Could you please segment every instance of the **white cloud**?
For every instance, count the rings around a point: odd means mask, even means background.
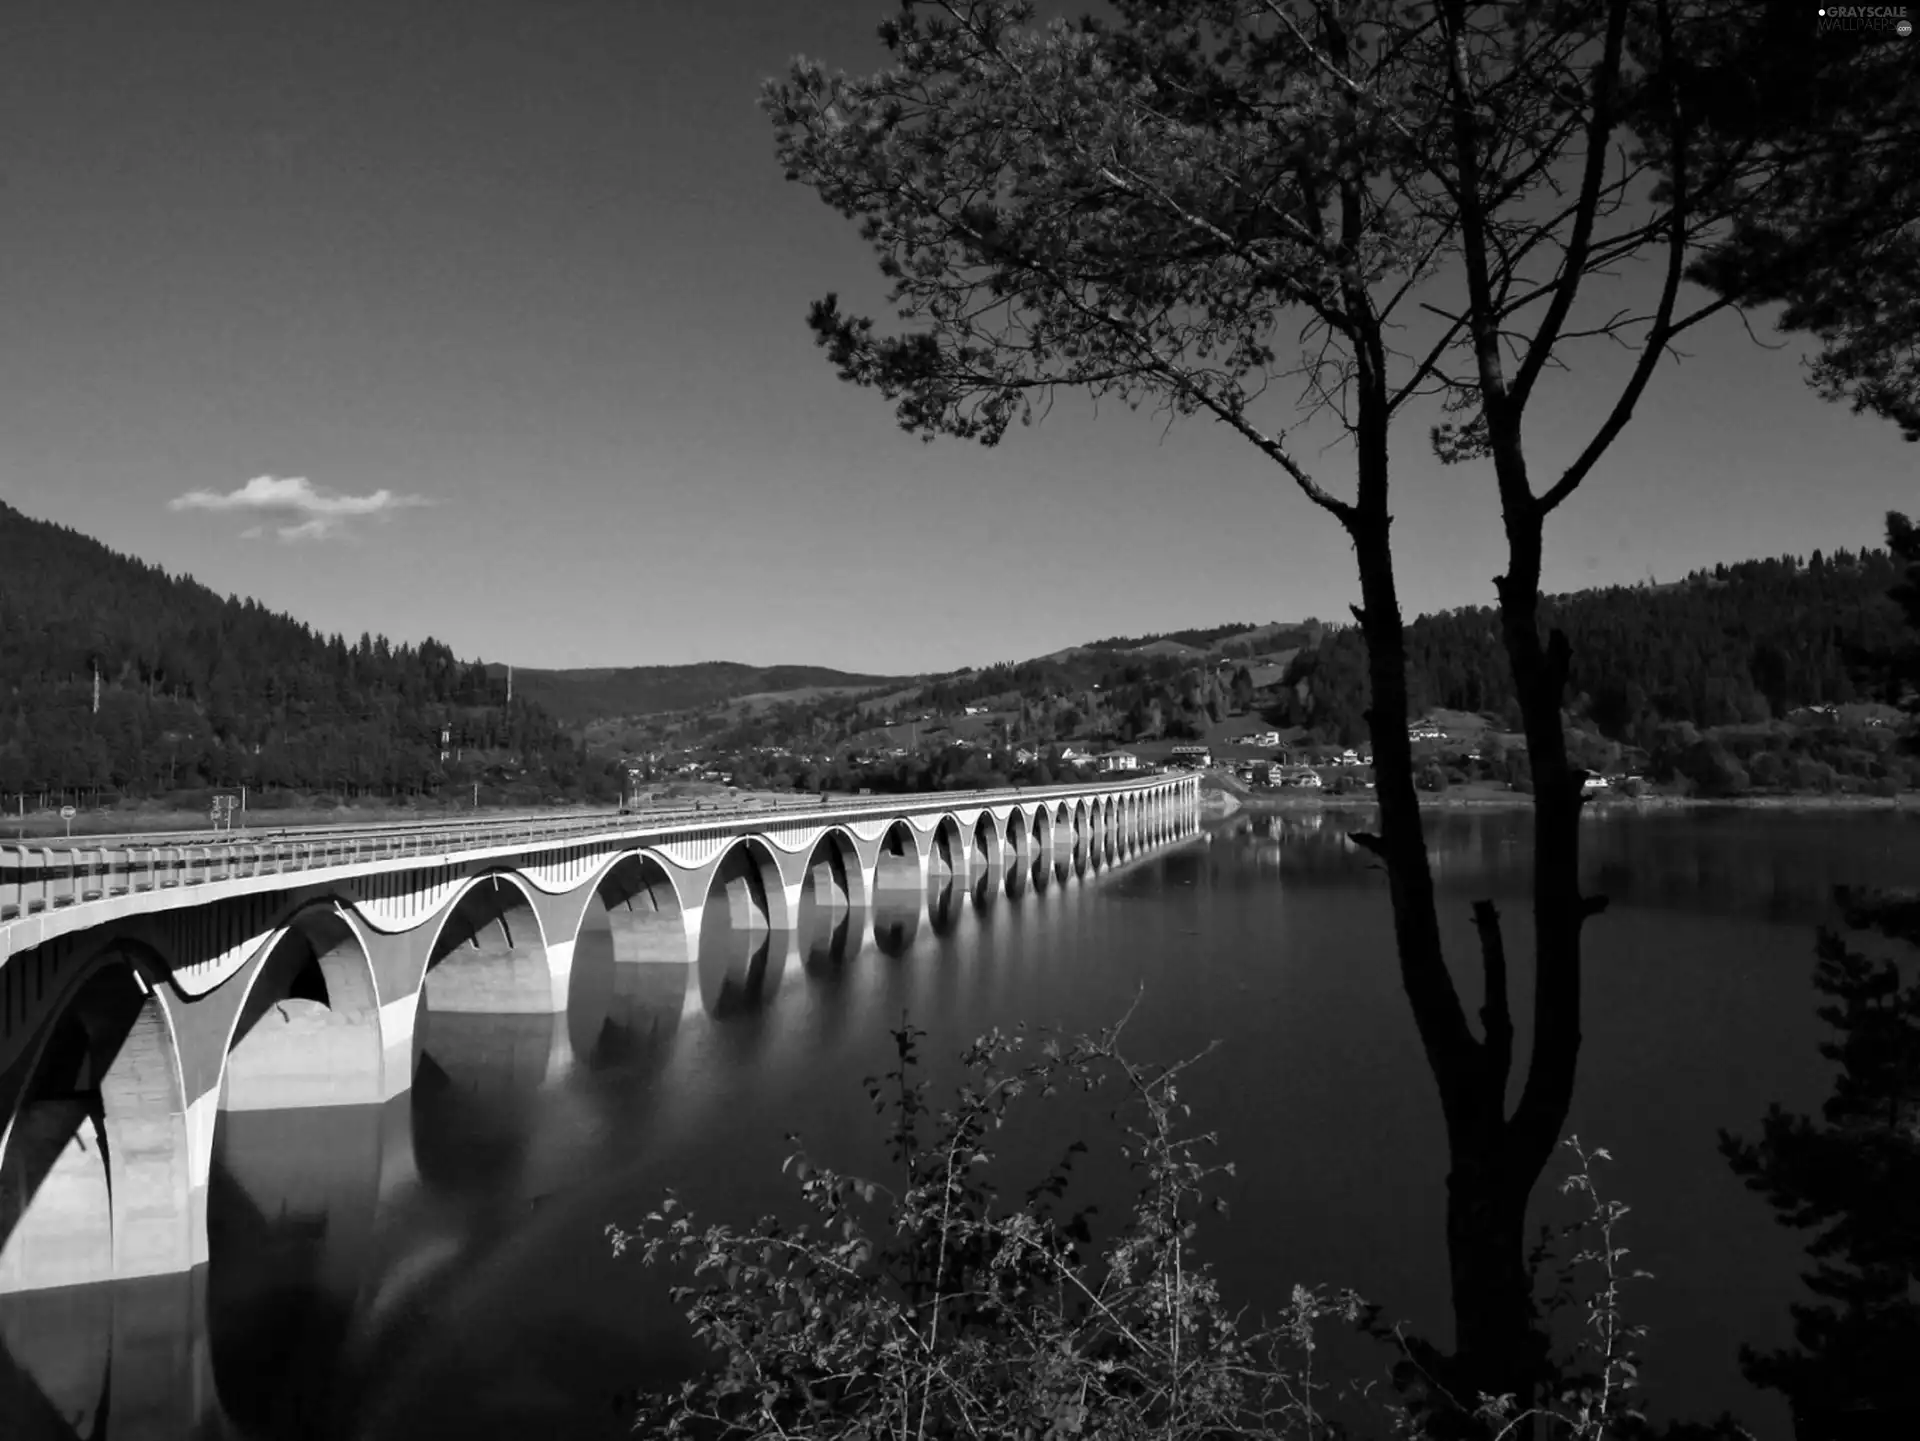
[[[259,476],[227,494],[195,489],[169,501],[169,509],[176,511],[246,512],[267,517],[267,521],[242,531],[242,538],[261,538],[270,528],[281,541],[322,540],[345,533],[351,521],[382,518],[402,509],[431,505],[431,499],[382,489],[360,496],[325,491],[304,478]]]

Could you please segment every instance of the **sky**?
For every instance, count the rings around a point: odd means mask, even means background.
[[[898,673],[1019,659],[1085,640],[1233,621],[1344,617],[1358,590],[1346,537],[1269,462],[1219,426],[1068,400],[994,450],[900,433],[883,398],[839,382],[804,327],[808,302],[832,290],[872,314],[884,292],[855,228],[781,173],[757,88],[799,52],[860,72],[884,59],[874,32],[891,0],[258,0],[254,2],[11,0],[0,22],[0,499],[224,591],[254,597],[328,632],[442,639],[463,656],[541,667],[649,665],[720,659]],[[1920,510],[1915,449],[1887,425],[1821,402],[1802,384],[1799,345],[1762,349],[1730,318],[1689,335],[1603,464],[1549,525],[1547,589],[1674,577],[1721,560],[1880,543],[1887,509]],[[1504,554],[1489,468],[1438,466],[1416,424],[1396,439],[1394,508],[1406,611],[1487,603]],[[1529,425],[1529,453],[1545,476],[1577,452],[1605,410],[1625,359],[1601,346],[1540,394]],[[1350,489],[1351,453],[1309,431],[1300,456],[1332,490]]]

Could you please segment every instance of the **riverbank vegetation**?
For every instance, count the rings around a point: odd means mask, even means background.
[[[1121,1437],[1155,1441],[1448,1434],[1445,1418],[1463,1411],[1497,1432],[1591,1441],[1642,1434],[1629,1290],[1648,1276],[1626,1265],[1621,1224],[1629,1208],[1601,1194],[1596,1172],[1608,1153],[1569,1140],[1562,1194],[1574,1197],[1571,1220],[1544,1233],[1535,1258],[1558,1281],[1545,1306],[1560,1321],[1551,1384],[1538,1399],[1448,1397],[1436,1373],[1438,1351],[1350,1291],[1300,1284],[1266,1316],[1229,1306],[1205,1253],[1206,1227],[1226,1210],[1215,1184],[1233,1170],[1181,1100],[1182,1077],[1205,1058],[1145,1066],[1122,1049],[1123,1022],[1097,1036],[1067,1039],[992,1032],[968,1047],[951,1103],[937,1106],[920,1064],[922,1032],[906,1024],[894,1032],[896,1067],[863,1083],[886,1130],[888,1172],[876,1178],[847,1173],[805,1150],[798,1136],[786,1165],[801,1220],[770,1216],[746,1227],[697,1219],[671,1194],[634,1226],[608,1226],[612,1250],[663,1267],[713,1365],[670,1393],[636,1395],[635,1433],[716,1441]],[[1004,1139],[1079,1098],[1102,1120],[1089,1138],[1061,1144],[1055,1164],[1038,1176],[1008,1176],[999,1153]],[[1092,1200],[1089,1171],[1131,1177],[1132,1203],[1110,1216]],[[1347,1370],[1327,1358],[1371,1352],[1378,1364]]]

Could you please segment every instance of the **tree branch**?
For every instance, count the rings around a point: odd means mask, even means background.
[[[1684,274],[1689,229],[1686,130],[1677,85],[1673,77],[1672,15],[1666,0],[1660,0],[1656,7],[1661,41],[1662,66],[1667,78],[1669,141],[1672,152],[1672,203],[1666,276],[1649,337],[1629,381],[1599,431],[1559,479],[1538,501],[1539,513],[1544,518],[1571,495],[1625,427],[1671,338],[1670,326],[1681,279]]]
[[[1560,282],[1509,391],[1509,403],[1516,409],[1523,407],[1531,390],[1545,366],[1580,288],[1595,223],[1613,124],[1613,95],[1621,60],[1627,7],[1626,0],[1613,0],[1609,9],[1603,55],[1593,82],[1592,110],[1586,132],[1586,158],[1572,234],[1560,271]]]

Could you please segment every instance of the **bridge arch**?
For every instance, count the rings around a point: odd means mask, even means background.
[[[812,887],[816,906],[861,910],[870,905],[865,874],[854,838],[842,826],[830,826],[815,841],[807,860],[802,885]]]
[[[968,868],[968,843],[962,825],[951,812],[940,816],[930,842],[930,877],[950,879],[965,876]]]
[[[910,884],[918,887],[921,871],[921,840],[914,828],[905,819],[897,819],[888,826],[880,839],[875,866],[875,889],[894,889]]]
[[[492,870],[472,877],[453,897],[435,924],[416,1008],[422,998],[430,1010],[452,1013],[509,1014],[552,1014],[567,1009],[567,977],[554,973],[541,920],[524,882],[510,870]]]
[[[644,848],[620,853],[612,858],[593,883],[593,893],[581,911],[572,940],[576,942],[589,925],[599,926],[603,919],[611,938],[614,963],[692,963],[687,906],[674,872],[655,852]]]
[[[724,900],[730,925],[739,930],[792,930],[795,918],[788,912],[786,891],[774,853],[768,845],[756,836],[742,836],[735,840],[722,855],[712,873],[702,907],[711,908],[717,900]]]
[[[1015,806],[1009,811],[1005,825],[1003,842],[1004,858],[1009,866],[1015,865],[1029,850],[1032,844],[1032,828],[1020,806]]]
[[[336,902],[327,899],[300,910],[263,943],[225,1037],[218,1091],[221,1112],[380,1104],[384,1096],[384,1046],[377,984],[370,955]]]
[[[22,1057],[22,1081],[0,1131],[0,1294],[188,1271],[203,1253],[204,1231],[196,1207],[183,1071],[173,1018],[162,996],[168,966],[150,947],[119,939],[75,971],[64,995]]]

